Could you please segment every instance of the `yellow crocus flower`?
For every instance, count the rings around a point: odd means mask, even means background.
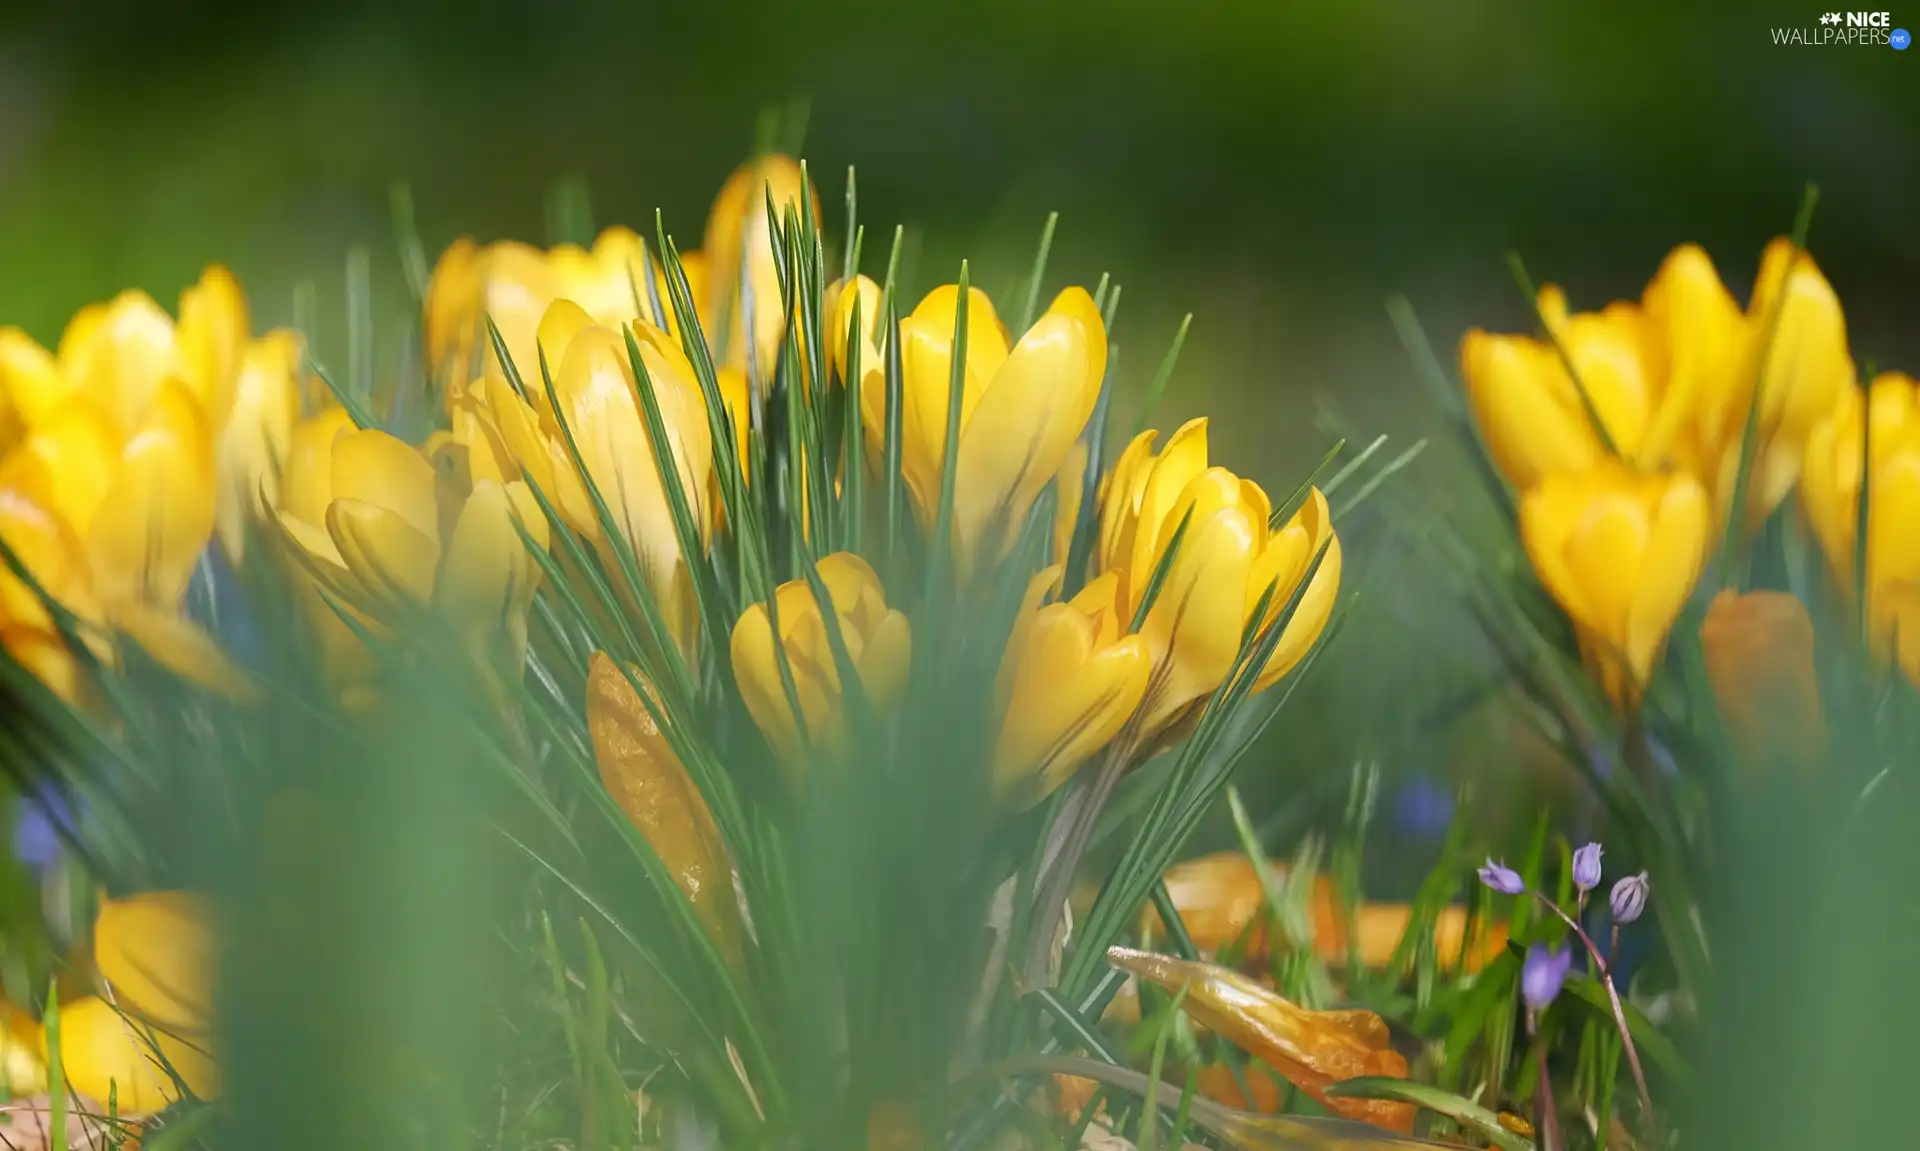
[[[1619,455],[1648,468],[1695,460],[1699,449],[1699,407],[1735,372],[1746,345],[1747,326],[1703,249],[1685,244],[1671,252],[1637,303],[1616,302],[1597,313],[1570,313],[1564,293],[1552,284],[1541,289],[1538,305],[1553,340],[1470,330],[1462,342],[1462,371],[1474,417],[1496,466],[1517,490],[1525,492],[1551,473],[1585,471],[1608,453],[1593,423],[1596,413]],[[1579,387],[1565,367],[1569,359],[1578,375]],[[1591,415],[1580,397],[1582,387],[1593,407]]]
[[[819,217],[818,195],[805,179],[798,163],[785,155],[769,154],[750,161],[736,170],[723,185],[710,210],[704,240],[706,300],[701,310],[702,323],[726,323],[726,333],[707,330],[708,343],[720,352],[721,363],[738,368],[747,368],[747,311],[752,313],[751,331],[756,375],[763,380],[771,380],[787,322],[766,210],[769,196],[782,218],[789,207]]]
[[[807,580],[785,582],[775,590],[779,646],[790,667],[801,715],[797,719],[784,691],[773,621],[764,602],[749,607],[737,622],[731,638],[731,657],[737,684],[749,712],[786,767],[796,773],[813,757],[834,761],[846,752],[848,735],[841,679],[819,605]],[[887,606],[883,587],[870,566],[856,554],[841,552],[821,558],[816,571],[827,589],[842,638],[868,700],[881,712],[891,707],[903,691],[911,657],[911,632],[905,615]]]
[[[522,543],[516,523],[542,547],[547,545],[548,524],[523,481],[482,480],[443,486],[432,464],[421,452],[382,431],[339,431],[331,441],[323,532],[291,508],[283,508],[281,524],[326,581],[373,615],[429,607],[450,624],[483,662],[517,670],[526,645],[526,618],[541,571]]]
[[[1623,708],[1637,700],[1662,652],[1670,630],[1704,566],[1712,531],[1708,495],[1698,482],[1686,474],[1637,473],[1617,463],[1603,463],[1583,474],[1551,474],[1522,500],[1519,512],[1520,538],[1542,584],[1574,622],[1582,647],[1610,697]]]
[[[1126,634],[1130,621],[1119,614],[1119,576],[1110,572],[1089,583],[1070,600],[1041,605],[1041,600],[1056,587],[1062,570],[1056,565],[1034,580],[1000,667],[998,693],[1001,722],[993,770],[994,789],[1003,799],[1019,807],[1031,806],[1050,794],[1121,731],[1146,694],[1151,661],[1144,637]]]
[[[1105,369],[1107,350],[1105,328],[1089,294],[1077,286],[1059,293],[1047,311],[1010,350],[1006,332],[985,292],[968,290],[968,334],[955,479],[954,542],[963,571],[996,560],[1010,544],[1040,494],[1066,462],[1093,411]],[[954,284],[934,289],[900,325],[903,383],[902,466],[909,494],[923,525],[936,522],[946,457],[947,419],[959,290]],[[868,382],[860,394],[869,448],[878,456],[885,439],[886,389]]]
[[[1320,553],[1325,555],[1265,666],[1256,673],[1255,691],[1270,686],[1299,663],[1319,637],[1329,619],[1341,577],[1341,550],[1325,497],[1317,488],[1284,526],[1272,527],[1270,501],[1260,486],[1221,467],[1208,467],[1207,422],[1199,418],[1181,427],[1156,455],[1157,432],[1144,432],[1132,441],[1115,466],[1104,492],[1096,570],[1115,571],[1119,580],[1117,603],[1129,621],[1138,612],[1154,572],[1184,519],[1188,529],[1141,631],[1153,655],[1154,673],[1146,699],[1145,733],[1163,731],[1188,706],[1210,694],[1228,675],[1238,654],[1243,633],[1263,595],[1273,589],[1261,627],[1272,626]]]
[[[1859,387],[1844,388],[1834,409],[1809,435],[1801,484],[1804,511],[1838,581],[1850,594],[1859,582],[1856,575],[1857,524],[1863,475],[1871,467],[1866,582],[1871,627],[1881,646],[1897,641],[1895,656],[1908,675],[1920,684],[1920,531],[1914,526],[1920,523],[1920,383],[1901,373],[1884,373],[1874,379],[1865,397]],[[1871,450],[1863,451],[1863,414],[1870,416]]]
[[[658,461],[642,415],[637,385],[623,332],[582,324],[571,335],[557,335],[549,344],[544,333],[561,316],[583,317],[577,308],[563,300],[555,304],[543,328],[542,343],[560,354],[554,389],[561,413],[575,438],[584,472],[606,505],[614,529],[633,552],[683,651],[690,645],[697,623],[687,558],[682,555]],[[668,334],[641,320],[629,325],[656,399],[679,482],[703,534],[712,526],[713,510],[705,505],[713,480],[713,448],[704,397],[683,350]],[[560,510],[574,528],[612,558],[614,545],[583,496],[561,501]]]

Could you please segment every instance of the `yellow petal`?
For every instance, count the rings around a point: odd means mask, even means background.
[[[1123,566],[1128,575],[1128,597],[1136,605],[1159,557],[1179,525],[1180,514],[1175,514],[1176,507],[1188,493],[1189,487],[1208,470],[1207,422],[1204,418],[1190,421],[1171,436],[1163,450],[1145,467],[1138,480],[1139,489],[1134,498],[1133,529],[1115,543],[1125,551],[1111,558],[1111,566]]]
[[[189,620],[178,615],[139,605],[128,605],[115,609],[115,625],[151,658],[174,674],[205,689],[239,701],[252,700],[259,692],[249,677],[230,661],[213,639]]]
[[[321,527],[325,521],[326,508],[333,498],[333,444],[341,434],[353,431],[355,426],[345,409],[335,406],[326,409],[296,425],[291,438],[286,464],[282,473],[280,508],[293,517],[312,527]]]
[[[596,652],[589,663],[586,712],[596,763],[606,789],[655,852],[716,942],[737,958],[739,929],[729,857],[705,799],[630,681],[605,654]]]
[[[1553,348],[1526,337],[1489,334],[1476,329],[1465,334],[1461,351],[1462,376],[1484,444],[1501,473],[1516,488],[1527,491],[1552,472],[1583,470],[1599,458],[1602,448]]]
[[[93,597],[89,559],[77,535],[51,510],[22,492],[0,487],[0,536],[41,590],[84,618],[97,620],[99,613]],[[54,624],[37,595],[7,567],[0,564],[0,625],[20,625],[51,634]]]
[[[183,386],[170,380],[158,390],[142,425],[122,450],[117,468],[87,536],[97,590],[107,602],[143,602],[162,609],[176,609],[214,528],[217,496],[212,439],[200,408]]]
[[[0,453],[7,451],[71,393],[72,389],[52,354],[17,327],[0,327]]]
[[[556,384],[561,406],[576,440],[585,471],[605,503],[616,530],[634,550],[656,594],[663,594],[672,584],[681,560],[670,509],[650,441],[641,419],[624,338],[611,330],[596,328],[583,331],[573,340]],[[668,436],[677,448],[684,490],[696,500],[705,489],[711,466],[711,448],[702,411],[699,429],[668,423]],[[666,419],[685,419],[686,404],[675,398],[677,385],[668,378],[655,385]],[[601,535],[597,518],[572,525],[596,541]]]
[[[504,485],[489,479],[477,482],[456,520],[434,594],[435,606],[466,633],[508,638],[507,653],[517,661],[525,645],[525,613],[540,579],[540,569],[528,553],[515,522],[544,550],[548,542],[548,526],[523,483]]]
[[[301,352],[298,334],[284,328],[271,332],[249,345],[242,360],[234,390],[232,410],[220,438],[218,463],[221,481],[216,527],[229,556],[237,562],[243,557],[248,525],[258,519],[263,509],[278,505],[281,468],[288,462],[300,405],[298,370]]]
[[[185,1034],[197,1034],[210,1028],[214,958],[212,905],[202,896],[180,891],[155,891],[103,902],[94,925],[94,964],[100,976],[111,988],[115,1003],[124,1010],[158,1026]]]
[[[935,288],[900,325],[903,384],[902,440],[903,472],[922,519],[930,523],[937,507],[945,456],[955,325],[960,300],[956,284]],[[997,374],[1008,355],[1005,333],[985,292],[969,288],[967,356],[961,402],[961,430],[968,424],[988,383]],[[884,401],[877,413],[884,419]]]
[[[405,602],[424,605],[431,595],[440,552],[438,544],[394,510],[357,499],[342,498],[329,505],[325,525],[344,562],[361,585],[380,598],[396,597]]]
[[[0,485],[27,493],[57,514],[82,537],[89,532],[118,466],[121,440],[108,413],[91,398],[78,394],[59,404],[39,422],[20,447],[0,461]]]
[[[434,380],[444,384],[452,380],[464,380],[470,373],[472,346],[477,336],[481,264],[480,249],[469,237],[457,238],[440,256],[431,272],[424,305],[423,333]]]
[[[1331,512],[1323,493],[1317,487],[1310,489],[1308,500],[1268,546],[1262,560],[1290,552],[1294,558],[1283,581],[1277,584],[1269,604],[1267,624],[1277,620],[1317,553],[1321,556],[1318,569],[1254,685],[1256,692],[1276,683],[1299,663],[1322,635],[1337,598],[1342,572],[1342,546],[1331,524]],[[1249,615],[1269,582],[1260,576],[1265,565],[1258,560],[1247,588]]]
[[[561,299],[553,302],[542,315],[537,332],[539,355],[545,359],[547,373],[552,374],[557,381],[559,369],[574,338],[581,332],[596,325],[594,318],[582,307],[571,300]],[[521,368],[522,382],[532,397],[536,407],[545,408],[546,388],[540,365],[537,360]]]
[[[1047,796],[1120,731],[1145,695],[1151,663],[1145,639],[1131,635],[1106,648],[1096,648],[1095,625],[1081,608],[1066,602],[1042,609],[1036,618],[1017,673],[996,749],[994,772],[995,789],[1009,801],[1026,807]]]
[[[1704,490],[1691,477],[1679,476],[1669,485],[1653,511],[1646,557],[1631,599],[1624,647],[1636,678],[1645,682],[1676,618],[1688,600],[1705,563],[1710,532],[1710,511]]]
[[[415,448],[380,430],[358,430],[342,433],[333,440],[331,474],[333,501],[356,501],[388,510],[430,543],[437,546],[440,536],[435,472],[429,461]]]
[[[794,159],[773,153],[748,162],[735,171],[724,184],[709,213],[703,250],[707,265],[707,305],[701,309],[703,323],[710,317],[728,316],[729,332],[725,339],[710,331],[710,342],[723,350],[722,362],[735,368],[747,365],[747,332],[751,330],[757,375],[769,379],[786,320],[765,208],[770,198],[781,219],[790,208],[819,218],[818,199]],[[746,327],[747,312],[751,311],[752,329]]]
[[[62,341],[59,354],[63,370],[74,387],[98,399],[124,433],[142,422],[162,383],[177,372],[175,322],[144,292],[128,289],[106,305],[76,315]]]
[[[239,283],[226,268],[216,265],[206,268],[198,282],[184,291],[180,297],[177,335],[181,376],[205,411],[211,427],[224,427],[233,401],[236,379],[251,336],[248,307]]]
[[[1155,659],[1154,685],[1146,702],[1146,731],[1159,731],[1181,707],[1212,692],[1225,679],[1238,653],[1245,620],[1244,601],[1254,558],[1265,545],[1266,525],[1239,501],[1237,478],[1219,468],[1197,477],[1164,524],[1168,544],[1188,506],[1195,510],[1186,535],[1142,630]],[[1144,586],[1150,567],[1140,567],[1134,573]]]
[[[177,1076],[198,1099],[218,1099],[221,1087],[219,1070],[205,1049],[206,1039],[184,1039],[124,1017],[103,999],[91,996],[60,1006],[61,1062],[66,1079],[77,1092],[95,1101],[113,1098],[122,1115],[145,1115],[160,1111],[178,1100]]]
[[[996,560],[1011,543],[1041,491],[1059,474],[1092,414],[1106,368],[1105,328],[1089,294],[1076,286],[1063,291],[1043,317],[1022,338],[989,384],[962,435],[957,463],[955,525],[961,569],[970,570],[975,562]]]

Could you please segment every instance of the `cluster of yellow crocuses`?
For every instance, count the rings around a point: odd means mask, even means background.
[[[591,248],[456,244],[437,266],[427,307],[428,339],[447,375],[450,428],[429,445],[479,482],[528,483],[611,565],[624,544],[683,650],[698,642],[694,596],[625,342],[637,346],[683,489],[694,500],[701,547],[723,528],[709,412],[667,302],[665,274],[632,231],[608,229]],[[1281,523],[1260,487],[1208,462],[1204,421],[1193,422],[1156,454],[1152,432],[1137,438],[1099,485],[1093,577],[1071,599],[1050,603],[1063,579],[1059,565],[1035,579],[1001,671],[1003,724],[994,775],[1003,794],[1027,803],[1051,790],[1133,719],[1142,742],[1170,729],[1229,674],[1252,613],[1271,587],[1265,623],[1276,618],[1321,551],[1326,560],[1255,687],[1270,685],[1301,659],[1325,625],[1339,581],[1340,557],[1325,498],[1317,491]],[[953,552],[963,575],[998,563],[1043,492],[1060,478],[1063,523],[1079,514],[1078,445],[1094,409],[1107,365],[1106,327],[1088,292],[1067,288],[1024,333],[1010,333],[984,291],[964,289],[967,338],[954,469]],[[771,156],[737,171],[714,205],[704,251],[680,255],[703,329],[724,333],[715,349],[727,421],[745,458],[748,378],[766,378],[786,322],[763,204],[812,204],[797,164]],[[843,753],[849,733],[826,621],[807,581],[778,587],[774,605],[751,605],[728,636],[736,683],[751,715],[789,768]],[[936,287],[900,323],[902,473],[911,507],[925,530],[936,526],[946,454],[955,329],[963,288]],[[824,557],[817,568],[868,700],[884,708],[900,695],[911,659],[911,629],[866,559],[845,552]],[[859,347],[857,391],[868,466],[879,468],[887,423],[880,285],[862,275],[826,289],[828,357],[844,378],[850,344]],[[1154,607],[1134,631],[1149,580],[1183,519],[1190,526]],[[753,341],[725,328],[727,308],[753,312]],[[490,318],[514,371],[491,354]],[[607,506],[603,522],[583,478]],[[780,673],[787,663],[797,708]]]
[[[1860,389],[1837,295],[1806,253],[1782,238],[1766,248],[1749,305],[1742,310],[1701,248],[1686,244],[1670,254],[1637,302],[1614,302],[1597,313],[1571,313],[1562,291],[1549,285],[1537,297],[1545,337],[1468,332],[1460,356],[1472,410],[1489,456],[1518,496],[1521,540],[1544,586],[1573,620],[1590,663],[1613,699],[1624,706],[1638,698],[1732,513],[1745,439],[1753,428],[1747,495],[1736,530],[1746,530],[1771,513],[1798,484],[1807,518],[1844,585],[1853,586],[1855,520],[1863,467]],[[1920,430],[1912,379],[1890,372],[1872,382],[1873,436],[1868,596],[1879,635],[1901,635],[1901,662],[1919,679],[1920,595]]]
[[[215,533],[230,556],[238,558],[246,547],[248,510],[275,488],[276,468],[299,410],[299,340],[288,330],[251,336],[246,301],[231,274],[214,266],[181,295],[177,321],[144,292],[130,291],[77,312],[52,353],[15,328],[0,329],[0,537],[37,584],[78,620],[90,648],[111,663],[115,631],[129,635],[153,656],[210,686],[233,689],[237,680],[209,640],[185,621],[181,609],[189,580]],[[9,569],[0,570],[0,645],[69,701],[82,697],[79,666],[38,594]]]

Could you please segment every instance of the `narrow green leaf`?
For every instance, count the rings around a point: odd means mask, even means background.
[[[1023,301],[1019,324],[1013,331],[1016,340],[1032,327],[1037,313],[1041,291],[1059,217],[1059,212],[1055,211],[1049,213],[1040,238],[1023,296]]]
[[[1638,1007],[1622,996],[1621,1007],[1636,1047],[1673,1079],[1684,1082],[1692,1077],[1691,1067],[1677,1046],[1657,1029]],[[1611,1002],[1604,986],[1586,974],[1575,972],[1565,982],[1565,990],[1601,1014],[1609,1027],[1614,1025]]]
[[[970,273],[968,264],[963,259],[957,281],[958,303],[955,313],[945,427],[943,464],[928,576],[930,589],[946,587],[952,545],[962,418],[964,403],[970,305]],[[939,602],[938,595],[930,595],[930,601]]]
[[[1188,334],[1193,314],[1188,312],[1183,318],[1168,350],[1151,381],[1140,412],[1135,422],[1134,435],[1138,435],[1147,429],[1173,373]]]
[[[1428,1085],[1405,1079],[1386,1077],[1359,1077],[1334,1082],[1326,1088],[1327,1093],[1336,1097],[1393,1100],[1411,1103],[1445,1116],[1471,1129],[1505,1151],[1536,1151],[1533,1142],[1510,1131],[1500,1124],[1498,1116],[1472,1101]]]

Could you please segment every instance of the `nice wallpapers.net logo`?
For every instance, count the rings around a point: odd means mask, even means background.
[[[1896,50],[1906,50],[1911,44],[1911,34],[1904,28],[1894,27],[1890,12],[1826,12],[1819,16],[1817,22],[1806,27],[1776,27],[1771,30],[1774,44],[1782,46],[1889,46]]]

